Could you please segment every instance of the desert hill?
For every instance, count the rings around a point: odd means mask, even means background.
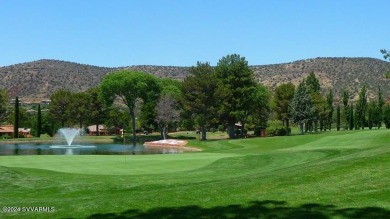
[[[56,60],[50,60],[46,59],[32,62],[23,63],[4,67],[0,67],[0,88],[6,89],[11,97],[18,95],[25,100],[34,101],[39,101],[50,96],[56,89],[65,88],[77,92],[86,90],[91,87],[97,86],[105,75],[111,72],[122,69],[128,69],[137,70],[153,74],[159,77],[168,77],[180,80],[184,79],[188,75],[189,67],[162,66],[148,66],[142,65],[113,68],[101,67]],[[390,95],[390,81],[385,79],[384,74],[390,70],[390,63],[382,60],[370,58],[315,58],[288,63],[268,65],[255,65],[251,66],[257,80],[272,89],[281,83],[292,82],[296,84],[312,71],[319,77],[324,92],[329,89],[333,89],[336,95],[344,88],[349,88],[351,92],[356,92],[364,84],[368,87],[369,93],[372,97],[375,93],[379,84],[387,97]]]

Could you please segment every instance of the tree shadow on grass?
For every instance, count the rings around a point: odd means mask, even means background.
[[[120,219],[133,218],[137,219],[146,218],[155,218],[172,219],[176,218],[185,219],[200,218],[204,219],[209,218],[230,218],[256,218],[279,219],[303,219],[312,218],[317,219],[340,218],[352,219],[381,218],[390,218],[390,211],[383,208],[374,207],[354,208],[349,208],[339,209],[332,205],[310,204],[306,204],[296,207],[288,206],[287,202],[281,201],[265,200],[267,201],[256,201],[252,202],[247,205],[236,205],[220,206],[209,208],[203,208],[195,205],[179,207],[166,207],[156,208],[145,211],[141,211],[132,209],[119,213],[113,213],[93,214],[86,218],[91,219],[103,218],[114,219]]]

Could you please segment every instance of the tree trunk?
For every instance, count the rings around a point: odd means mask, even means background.
[[[289,119],[284,119],[286,120],[283,120],[284,125],[285,123],[285,127],[287,134],[288,135],[292,134],[291,133],[289,129]]]
[[[202,126],[201,127],[201,131],[202,135],[201,138],[202,140],[206,140],[206,131],[207,131],[204,125]]]
[[[162,129],[163,137],[164,141],[165,140],[167,135],[166,132],[167,127],[165,126],[164,125]]]
[[[99,136],[100,135],[99,130],[99,124],[96,124],[96,136]]]
[[[233,139],[234,137],[235,139],[235,132],[234,134],[235,128],[235,124],[233,123],[229,123],[228,126],[228,132],[229,138]]]

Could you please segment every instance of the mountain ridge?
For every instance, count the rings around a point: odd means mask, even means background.
[[[65,61],[50,59],[42,59],[35,61],[16,64],[8,66],[0,67],[0,88],[6,89],[11,97],[18,95],[22,98],[31,100],[32,101],[47,98],[57,89],[64,88],[76,92],[84,91],[91,87],[97,86],[105,75],[114,71],[126,69],[141,71],[161,77],[167,77],[175,79],[182,80],[189,74],[190,67],[146,65],[137,65],[118,67],[104,67]],[[358,91],[363,84],[367,85],[370,97],[374,97],[378,85],[380,85],[386,96],[390,96],[390,83],[383,75],[390,70],[390,63],[379,59],[364,57],[353,58],[345,57],[316,57],[318,58],[304,59],[286,63],[262,65],[250,65],[257,80],[273,90],[278,85],[282,83],[291,82],[298,84],[307,75],[311,72],[315,73],[320,80],[324,93],[331,88],[336,95],[340,93],[342,89],[347,88],[354,94]]]

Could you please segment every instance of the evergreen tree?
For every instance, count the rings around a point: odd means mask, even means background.
[[[344,88],[342,98],[344,109],[343,107],[344,113],[344,118],[343,122],[345,130],[347,130],[349,128],[350,116],[350,107],[348,106],[349,98],[349,92],[346,88],[345,90]]]
[[[381,124],[383,120],[383,108],[385,103],[382,90],[381,89],[379,85],[378,86],[378,104],[377,102],[378,108],[378,116],[379,122],[377,124],[378,130],[381,126]]]
[[[41,134],[42,126],[42,119],[41,110],[41,106],[42,105],[38,104],[37,117],[37,121],[36,136],[37,137],[39,138]]]
[[[333,114],[334,109],[333,108],[333,94],[332,90],[329,90],[329,92],[327,96],[327,126],[328,129],[331,130]]]
[[[314,112],[314,107],[312,101],[312,99],[307,89],[304,81],[300,83],[295,92],[293,99],[292,99],[290,108],[291,110],[291,114],[293,121],[294,122],[298,124],[302,135],[303,133],[304,135],[304,124],[311,120],[312,120]]]
[[[358,130],[361,127],[363,130],[365,125],[365,120],[367,104],[366,85],[365,87],[364,84],[359,93],[359,97],[358,102],[356,108],[356,122],[355,126],[356,126]]]
[[[337,105],[336,112],[336,125],[337,131],[339,131],[341,126],[341,118],[340,109],[340,105]]]
[[[320,93],[321,89],[319,79],[315,76],[314,72],[312,72],[306,77],[305,82],[306,86],[309,94],[310,94],[314,108],[314,110],[312,118],[306,122],[305,129],[306,132],[310,130],[311,131],[317,131],[318,126],[318,122],[320,122],[320,128],[322,131],[324,127],[325,129],[326,118],[328,114],[326,111],[327,106],[326,105],[326,100],[322,94]]]
[[[385,127],[388,129],[390,129],[390,103],[389,105],[388,103],[384,105],[383,110],[383,120],[385,124]]]
[[[354,128],[354,120],[355,122],[354,117],[354,108],[353,103],[351,103],[349,113],[349,130],[353,130]]]
[[[370,102],[367,107],[367,111],[368,121],[367,119],[368,128],[371,130],[374,125],[374,120],[373,122],[375,115],[374,116],[375,112],[375,111],[377,107],[375,102]]]
[[[19,130],[18,132],[19,126],[19,115],[20,117],[19,110],[19,99],[17,95],[15,99],[15,103],[14,120],[14,138],[18,138],[19,136]]]
[[[253,72],[249,67],[248,63],[244,58],[237,54],[231,54],[233,55],[228,55],[220,59],[215,69],[217,77],[219,81],[219,93],[224,95],[221,97],[222,103],[219,110],[224,120],[226,120],[228,124],[228,133],[230,138],[235,138],[235,123],[240,120],[242,116],[252,103],[251,94],[255,92],[257,83],[256,83]]]
[[[309,93],[319,93],[321,90],[319,79],[315,76],[314,72],[312,72],[306,77],[305,81],[307,89]]]
[[[206,133],[207,129],[210,124],[211,120],[217,117],[216,113],[218,109],[218,104],[221,98],[219,97],[217,92],[218,88],[218,83],[216,75],[213,67],[208,63],[197,62],[196,66],[190,68],[190,75],[184,79],[181,87],[183,95],[181,99],[181,103],[185,112],[184,115],[188,115],[188,117],[192,117],[191,120],[195,120],[197,124],[200,128],[201,134],[201,139],[206,141]]]

